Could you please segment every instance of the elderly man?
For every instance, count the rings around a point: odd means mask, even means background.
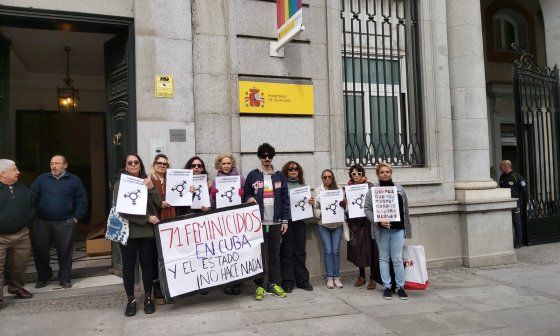
[[[29,226],[34,216],[34,205],[32,192],[22,183],[18,182],[19,172],[14,161],[5,159],[0,159],[0,306],[3,302],[3,296],[4,274],[5,264],[8,271],[8,292],[21,299],[31,298],[33,295],[24,289],[24,277],[31,251],[31,243],[29,237]]]
[[[521,209],[523,205],[523,200],[527,200],[527,185],[523,176],[513,171],[511,161],[507,160],[503,160],[500,164],[500,169],[502,173],[499,180],[499,184],[501,188],[511,188],[511,198],[518,198],[517,207],[512,210],[512,219],[515,233],[514,244],[514,248],[520,248],[523,244],[523,222]]]
[[[65,157],[61,155],[56,155],[51,158],[50,165],[50,172],[42,174],[32,183],[31,188],[35,192],[37,208],[37,220],[32,231],[32,239],[35,263],[38,277],[36,288],[45,287],[52,276],[52,269],[50,265],[50,257],[49,253],[53,238],[56,246],[59,267],[58,280],[62,288],[71,288],[72,251],[73,233],[74,225],[85,216],[87,209],[87,196],[83,185],[79,177],[67,171],[68,163]]]

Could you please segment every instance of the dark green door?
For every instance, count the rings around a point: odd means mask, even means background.
[[[0,35],[0,158],[13,157],[13,150],[10,150],[12,128],[11,125],[9,113],[9,76],[10,54],[11,41]]]
[[[107,42],[104,47],[106,87],[106,104],[107,136],[107,146],[109,191],[112,197],[112,188],[119,175],[124,155],[129,152],[136,152],[136,132],[134,94],[134,48],[133,39],[129,38],[132,33],[120,33]],[[113,271],[116,275],[122,276],[122,265],[121,252],[118,244],[113,243],[112,261]]]

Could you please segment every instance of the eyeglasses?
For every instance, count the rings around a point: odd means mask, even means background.
[[[55,166],[65,164],[62,162],[50,162],[50,166]]]
[[[322,179],[327,180],[332,180],[333,178],[333,176],[329,175],[327,176],[322,176]]]
[[[169,167],[169,164],[166,162],[157,162],[156,160],[155,164],[161,167]]]
[[[352,172],[351,175],[354,176],[362,176],[362,172],[358,172],[360,171],[356,172]]]
[[[135,161],[129,161],[128,160],[127,165],[131,166],[135,165],[139,165],[140,162],[137,160],[133,160]]]
[[[292,172],[293,171],[298,171],[298,167],[290,167],[289,166],[288,171]]]
[[[191,166],[189,167],[194,168],[203,168],[203,165],[201,164],[191,164]]]
[[[258,156],[261,159],[267,159],[267,158],[272,160],[274,156],[275,155],[266,154],[262,154]]]

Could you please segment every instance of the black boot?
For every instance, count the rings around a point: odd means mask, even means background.
[[[125,316],[132,316],[136,315],[137,309],[137,305],[134,296],[129,296],[128,298],[128,302],[126,306],[125,312]]]

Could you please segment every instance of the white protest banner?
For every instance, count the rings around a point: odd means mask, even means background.
[[[313,217],[313,213],[312,206],[308,203],[311,197],[311,191],[309,186],[305,186],[301,187],[295,188],[289,191],[291,218],[292,221],[296,221],[308,218]]]
[[[241,198],[239,194],[239,191],[241,187],[241,181],[240,176],[217,176],[215,182],[216,188],[218,191],[216,195],[216,206],[218,209],[222,208],[241,204]]]
[[[365,203],[365,198],[368,191],[368,183],[363,183],[365,184],[349,185],[345,187],[349,218],[354,218],[365,217],[364,207]]]
[[[206,174],[201,174],[199,175],[194,175],[193,178],[194,193],[191,208],[194,209],[201,209],[203,206],[209,208],[211,207],[208,187],[207,176]]]
[[[119,187],[116,205],[116,210],[118,213],[142,215],[146,215],[147,209],[148,191],[144,183],[144,179],[134,177],[123,173],[120,178]]]
[[[160,269],[160,279],[164,285],[166,296],[170,298],[188,293],[237,282],[243,279],[255,278],[263,273],[263,264],[261,254],[261,245],[264,241],[259,206],[251,204],[245,204],[230,208],[199,213],[162,222],[157,226],[156,235]]]
[[[343,199],[343,195],[342,190],[339,189],[335,190],[322,191],[320,194],[321,218],[322,223],[326,224],[331,223],[339,223],[344,221],[344,210],[339,204]]]
[[[191,206],[192,202],[192,196],[190,189],[193,183],[193,174],[192,170],[188,169],[168,169],[166,175],[166,202],[173,206]]]
[[[380,222],[385,221],[392,222],[396,222],[400,221],[400,214],[398,200],[397,188],[395,186],[391,187],[371,187],[372,201],[375,222]]]

